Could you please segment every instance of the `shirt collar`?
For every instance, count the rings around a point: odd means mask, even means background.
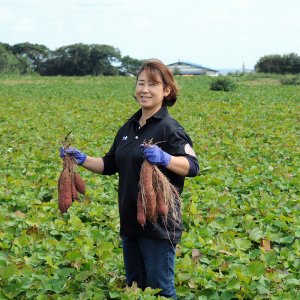
[[[148,119],[146,120],[155,119],[162,119],[168,114],[168,110],[166,105],[164,105],[164,106],[152,116]],[[133,120],[137,122],[139,122],[140,118],[142,114],[142,109],[140,109],[128,120]]]

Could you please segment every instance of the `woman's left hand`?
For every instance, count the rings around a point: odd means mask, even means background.
[[[145,157],[150,163],[160,165],[164,167],[165,167],[169,164],[171,159],[171,155],[164,151],[156,145],[152,145],[146,146],[142,144],[141,146],[143,153]]]
[[[67,154],[73,157],[78,165],[82,165],[85,161],[87,157],[87,155],[79,151],[77,148],[69,147],[68,148],[60,147],[60,157],[63,158],[64,158],[66,154]]]

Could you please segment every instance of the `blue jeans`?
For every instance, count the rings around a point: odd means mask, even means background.
[[[159,239],[154,239],[142,237],[123,237],[122,239],[124,260],[127,282],[129,286],[135,281],[141,289],[145,289],[146,287],[150,287],[154,289],[159,288],[162,290],[157,294],[159,295],[176,299],[176,292],[174,284],[175,245],[171,244],[169,240]]]

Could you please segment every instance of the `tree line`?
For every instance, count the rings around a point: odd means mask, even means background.
[[[85,44],[79,43],[61,47],[53,51],[43,45],[26,42],[12,45],[0,42],[0,74],[28,74],[35,73],[46,76],[53,76],[60,75],[69,76],[100,75],[107,76],[135,74],[141,65],[143,60],[136,59],[129,56],[122,56],[119,49],[109,45],[93,44]],[[300,74],[300,56],[294,53],[283,55],[266,55],[260,58],[253,69],[257,72],[284,74]]]
[[[299,74],[300,72],[300,56],[295,53],[289,53],[291,54],[279,55],[268,55],[261,57],[255,66],[255,71],[258,72],[270,73],[281,74]]]
[[[79,43],[61,47],[53,51],[43,45],[26,42],[12,45],[4,43],[0,43],[0,74],[26,74],[37,73],[41,75],[50,76],[62,75],[67,76],[101,75],[106,76],[122,75],[135,74],[141,65],[143,61],[127,56],[122,57],[121,52],[113,46],[96,44],[85,44]]]

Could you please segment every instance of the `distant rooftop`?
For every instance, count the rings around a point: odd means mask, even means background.
[[[182,61],[178,61],[178,62],[170,64],[167,66],[178,65],[187,65],[199,68],[213,71],[217,72],[218,71],[210,68],[208,68],[199,64],[194,63],[190,62]]]

